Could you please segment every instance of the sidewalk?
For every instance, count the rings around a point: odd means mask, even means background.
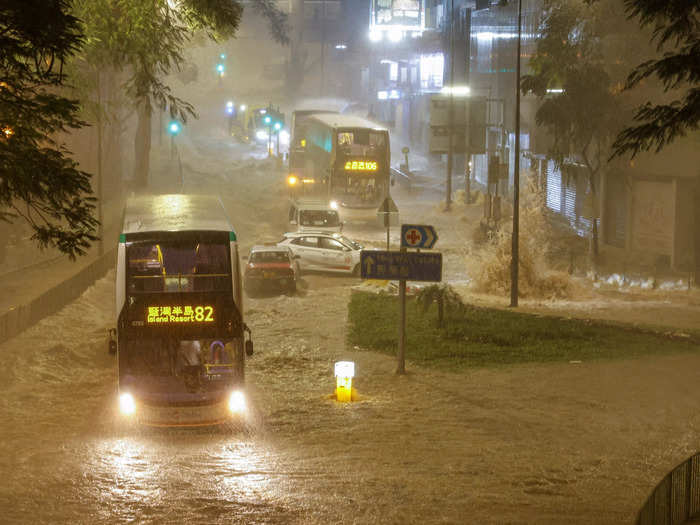
[[[73,276],[98,259],[98,246],[95,242],[86,255],[77,257],[75,261],[71,261],[68,256],[59,253],[38,264],[31,263],[40,259],[42,253],[37,245],[33,248],[36,258],[29,260],[24,267],[0,275],[0,315],[30,302],[52,288]],[[103,245],[105,253],[114,247],[118,240],[122,203],[121,199],[116,199],[105,204],[104,222],[105,228]]]

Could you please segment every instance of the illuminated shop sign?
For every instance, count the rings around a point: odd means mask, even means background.
[[[424,3],[420,0],[371,0],[371,9],[370,30],[422,31],[425,27],[425,16]],[[388,35],[390,39],[392,35]]]
[[[344,168],[347,171],[377,171],[377,161],[346,161]]]
[[[147,323],[150,324],[181,323],[209,323],[214,322],[214,307],[206,305],[180,305],[176,306],[148,306]]]

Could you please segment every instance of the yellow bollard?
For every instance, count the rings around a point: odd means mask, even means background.
[[[335,362],[336,392],[336,400],[340,402],[350,402],[352,395],[352,379],[354,376],[354,362],[346,361]]]

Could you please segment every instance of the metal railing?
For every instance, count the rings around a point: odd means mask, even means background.
[[[655,488],[642,507],[636,519],[636,525],[674,525],[686,523],[690,519],[700,516],[700,452],[689,458],[670,471]]]

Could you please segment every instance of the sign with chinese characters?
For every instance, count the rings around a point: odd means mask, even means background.
[[[361,250],[361,277],[367,279],[426,281],[437,282],[441,281],[442,269],[442,253],[436,252],[411,252],[368,250]]]
[[[214,307],[209,305],[179,305],[175,306],[147,306],[147,324],[153,324],[180,323],[210,323],[214,322]]]
[[[378,168],[376,161],[370,161],[355,160],[351,161],[346,161],[344,168],[347,171],[376,171]]]

